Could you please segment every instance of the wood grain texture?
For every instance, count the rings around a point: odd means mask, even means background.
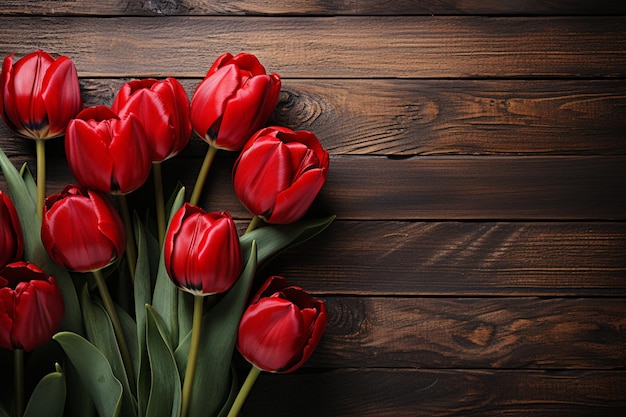
[[[321,294],[345,294],[401,296],[417,295],[440,296],[481,296],[485,297],[521,295],[540,296],[626,296],[626,225],[622,223],[561,222],[551,223],[535,222],[511,223],[471,222],[357,222],[335,221],[320,239],[313,240],[278,257],[262,273],[277,273],[296,279],[304,287]]]
[[[257,382],[243,412],[256,416],[258,410],[272,410],[265,415],[315,417],[322,416],[335,417],[458,416],[502,416],[549,417],[560,415],[587,417],[592,416],[622,416],[626,406],[626,371],[575,371],[553,372],[529,371],[479,371],[432,370],[341,369],[332,371],[291,374],[287,376],[262,374]]]
[[[0,55],[28,53],[37,48],[70,56],[77,63],[85,105],[110,104],[120,85],[134,77],[179,77],[189,95],[221,52],[251,51],[284,80],[280,100],[269,123],[314,131],[331,154],[330,177],[307,216],[339,215],[324,234],[278,256],[259,270],[256,285],[268,275],[280,274],[326,301],[330,321],[320,346],[304,367],[287,376],[262,374],[247,402],[243,415],[306,416],[624,416],[626,405],[626,3],[607,0],[531,0],[317,1],[270,2],[263,0],[113,0],[4,0],[0,5]],[[200,203],[207,210],[230,210],[242,233],[251,217],[232,192],[231,170],[236,154],[219,152]],[[163,165],[167,194],[180,179],[190,193],[207,146],[195,136],[183,154]],[[75,180],[66,166],[62,139],[48,142],[48,194]],[[34,143],[18,139],[2,125],[0,144],[18,168],[25,161],[34,172]],[[128,198],[142,213],[151,209],[151,182]],[[239,357],[239,372],[243,377],[248,365]],[[8,189],[0,173],[0,190]]]
[[[539,80],[298,80],[284,79],[279,104],[268,124],[314,131],[332,155],[370,155],[393,156],[436,155],[626,155],[626,83],[622,80],[579,80],[559,82]],[[111,104],[115,95],[126,79],[82,79],[81,86],[85,106]],[[190,98],[201,79],[183,79],[182,83]],[[23,146],[22,141],[5,140],[6,152],[31,152],[11,148]],[[204,152],[203,142],[193,140],[187,154],[199,154]],[[0,139],[12,136],[5,126],[0,125]]]
[[[328,307],[330,321],[322,341],[306,367],[329,368],[419,368],[538,369],[607,369],[622,368],[626,360],[626,303],[620,298],[587,299],[575,298],[465,298],[323,297]]]
[[[165,17],[158,19],[139,17],[94,18],[82,17],[40,18],[34,26],[31,17],[1,17],[0,22],[0,55],[14,53],[22,55],[38,48],[69,56],[75,60],[80,75],[104,77],[161,75],[202,77],[220,53],[245,51],[256,54],[271,72],[277,72],[287,78],[383,78],[502,77],[508,78],[571,77],[623,77],[626,73],[626,19],[621,17],[508,18],[462,17],[282,17]]]
[[[458,14],[505,14],[509,15],[522,14],[543,14],[550,15],[559,14],[614,15],[626,13],[626,8],[622,3],[609,0],[597,0],[592,3],[582,0],[558,0],[542,1],[524,0],[512,2],[505,2],[497,0],[430,0],[424,1],[402,0],[390,2],[382,2],[374,0],[363,0],[356,2],[347,0],[333,1],[298,0],[279,2],[269,2],[261,0],[236,0],[222,1],[184,0],[115,0],[111,1],[85,0],[5,0],[0,5],[0,13],[12,14],[81,15],[147,15],[152,16],[175,15],[202,15],[206,14],[245,15],[283,14],[294,15],[365,15]]]
[[[625,220],[626,214],[626,157],[447,157],[443,158],[427,157],[396,160],[387,158],[368,157],[362,158],[339,157],[331,158],[329,175],[311,210],[312,215],[335,215],[344,220]],[[234,159],[227,155],[213,163],[210,181],[206,184],[200,203],[209,210],[229,210],[236,218],[248,218],[249,214],[237,199],[232,188],[231,173]],[[166,189],[171,189],[180,181],[191,189],[199,172],[203,155],[196,155],[196,159],[181,158],[170,160],[164,164]],[[50,158],[48,170],[51,179],[49,185],[50,192],[59,191],[65,184],[75,181],[63,158]],[[16,167],[27,161],[34,172],[35,163],[31,156],[13,158]],[[140,202],[147,197],[139,190],[137,198]],[[144,192],[151,193],[148,182]]]

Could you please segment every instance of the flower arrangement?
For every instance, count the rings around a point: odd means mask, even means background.
[[[13,372],[2,372],[10,388],[0,393],[0,417],[69,416],[237,416],[259,372],[289,373],[299,368],[315,350],[328,320],[324,303],[280,276],[271,276],[251,295],[257,269],[278,253],[320,234],[335,218],[309,219],[304,216],[325,182],[329,164],[328,153],[312,132],[265,125],[278,102],[281,83],[278,74],[268,74],[254,54],[224,54],[218,57],[190,98],[176,78],[131,80],[120,87],[110,107],[100,105],[84,108],[76,69],[71,59],[38,50],[14,62],[12,54],[4,59],[0,81],[0,114],[6,125],[18,135],[36,141],[37,179],[33,177],[25,164],[19,172],[0,148],[0,166],[9,188],[8,194],[0,190],[0,349],[12,352]],[[246,231],[241,236],[229,212],[206,212],[198,203],[216,151],[238,152],[231,175],[236,196],[253,216]],[[161,163],[181,153],[194,131],[209,146],[188,202],[185,187],[179,186],[170,198],[164,198]],[[55,194],[46,194],[45,141],[63,136],[68,167],[76,181]],[[154,210],[142,217],[128,203],[126,196],[143,186],[151,175],[154,179]],[[252,366],[244,383],[237,380],[237,350]]]

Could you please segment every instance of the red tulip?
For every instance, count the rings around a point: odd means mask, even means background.
[[[23,57],[13,65],[13,53],[4,59],[0,83],[2,90],[0,97],[0,113],[6,125],[20,135],[33,139],[47,139],[63,135],[70,120],[81,110],[83,106],[76,68],[70,58],[62,55],[56,59],[46,52],[38,50]]]
[[[61,323],[64,312],[64,305],[62,296],[56,284],[55,280],[35,265],[24,261],[18,261],[5,266],[0,271],[0,347],[11,350],[18,349],[30,351],[47,342],[58,329]]]
[[[0,190],[0,268],[8,263],[21,259],[23,252],[23,238],[18,215],[12,202],[8,195],[4,193]]]
[[[229,52],[220,56],[211,67],[203,81],[197,86],[191,101],[191,121],[195,132],[207,142],[217,148],[235,151],[240,150],[251,135],[265,124],[277,104],[281,85],[280,77],[276,74],[267,74],[265,69],[254,55],[241,53],[233,57]]]
[[[151,171],[151,154],[148,143],[140,122],[132,113],[120,119],[112,110],[105,106],[96,106],[85,109],[70,122],[67,129],[65,144],[66,155],[69,166],[73,174],[80,183],[92,189],[114,194],[126,194],[135,190],[145,183]]]
[[[268,223],[279,224],[291,223],[301,218],[309,208],[325,181],[329,164],[328,152],[323,148],[314,134],[307,131],[295,131],[282,127],[269,127],[259,131],[249,140],[236,161],[233,170],[233,182],[236,195],[251,213],[262,218]]]
[[[80,272],[94,271],[103,268],[122,256],[126,243],[125,229],[122,220],[107,195],[87,188],[81,185],[67,185],[61,192],[46,198],[42,220],[41,239],[51,259],[67,269]]]
[[[212,212],[208,213],[196,206],[186,203],[174,214],[164,241],[164,259],[167,272],[172,281],[180,288],[196,295],[206,295],[224,292],[232,286],[239,276],[242,266],[241,250],[236,228],[231,216],[226,212]]]
[[[162,81],[149,78],[140,80],[133,80],[123,85],[114,100],[112,110],[122,119],[131,112],[139,119],[149,141],[152,154],[151,161],[160,162],[177,155],[189,142],[192,128],[189,116],[189,100],[183,86],[175,78],[168,78]]]
[[[241,354],[252,364],[262,370],[270,372],[287,373],[296,370],[309,358],[319,343],[328,320],[324,302],[316,299],[299,287],[289,286],[284,278],[275,276],[268,279],[253,299],[243,315],[239,325],[237,347]]]

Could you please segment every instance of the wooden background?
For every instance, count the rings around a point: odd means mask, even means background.
[[[270,123],[314,131],[331,154],[330,175],[310,215],[337,213],[337,220],[323,235],[276,260],[266,273],[280,273],[326,300],[331,319],[320,347],[305,367],[290,375],[262,375],[246,405],[246,416],[602,416],[623,415],[626,403],[626,3],[607,0],[585,1],[414,0],[311,1],[216,0],[68,1],[4,0],[0,5],[0,54],[25,54],[37,48],[72,57],[77,66],[86,104],[109,104],[120,85],[133,77],[180,77],[189,95],[220,53],[246,51],[257,55],[269,71],[281,74],[284,90]],[[208,209],[229,209],[244,227],[249,216],[235,198],[228,184],[233,155],[219,154],[202,203]],[[182,156],[164,165],[164,172],[191,185],[207,146],[196,137]],[[63,158],[62,140],[49,145],[50,193],[73,181]],[[17,165],[29,160],[34,171],[34,146],[0,127],[0,145]]]

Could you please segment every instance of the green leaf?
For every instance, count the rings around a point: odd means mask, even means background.
[[[24,163],[20,171],[20,175],[22,178],[26,186],[30,193],[31,198],[36,205],[37,197],[37,188],[36,183],[29,168],[28,167],[27,163]]]
[[[166,341],[165,329],[156,312],[153,308],[147,305],[146,308],[147,315],[146,330],[146,334],[150,366],[152,373],[150,394],[145,416],[156,417],[177,417],[181,410],[181,401],[182,395],[181,390],[180,377],[173,353],[171,348]]]
[[[196,374],[193,385],[189,413],[189,417],[203,417],[209,415],[214,415],[222,409],[229,396],[231,389],[231,363],[240,319],[246,305],[251,285],[256,271],[257,259],[256,243],[252,241],[250,249],[250,254],[246,266],[238,280],[216,305],[203,315],[200,348]],[[176,352],[180,367],[183,362],[186,367],[186,356],[189,350],[189,336]],[[185,359],[179,359],[181,354]]]
[[[223,405],[221,410],[217,415],[217,417],[226,417],[228,414],[235,400],[240,388],[238,383],[236,370],[234,366],[231,365],[231,385],[229,394],[226,401]]]
[[[116,311],[125,337],[131,360],[135,374],[138,372],[139,362],[137,330],[137,326],[135,320],[123,308],[116,304]]]
[[[75,288],[68,272],[50,259],[41,241],[41,221],[37,212],[36,203],[32,198],[32,178],[24,180],[0,147],[0,168],[3,172],[6,179],[11,197],[19,216],[24,240],[24,259],[35,264],[48,274],[54,277],[61,292],[65,303],[65,312],[61,328],[82,334],[82,325],[80,308]]]
[[[134,286],[135,316],[137,328],[137,340],[140,349],[145,349],[145,344],[146,309],[144,305],[152,303],[151,280],[149,256],[148,251],[148,245],[144,225],[139,221],[136,222],[137,250],[138,252]]]
[[[111,320],[105,309],[101,304],[93,302],[90,297],[86,285],[82,293],[82,302],[85,326],[87,338],[106,358],[115,376],[122,384],[124,388],[124,400],[122,406],[122,415],[131,415],[136,413],[133,410],[134,402],[131,395],[130,383],[134,383],[134,381],[130,381],[126,372],[119,347],[117,343]],[[118,315],[122,312],[122,309],[117,309]],[[132,334],[133,340],[136,340],[136,335]],[[120,321],[127,321],[120,316]],[[132,350],[129,345],[129,350]]]
[[[60,372],[52,372],[42,378],[36,386],[31,395],[23,416],[26,417],[38,417],[42,416],[53,417],[63,417],[66,397],[66,388],[64,375]]]
[[[336,217],[334,215],[326,218],[301,220],[292,224],[282,225],[267,225],[256,229],[241,236],[240,240],[244,256],[249,252],[252,241],[256,241],[258,248],[258,265],[266,262],[282,251],[300,244],[316,236],[328,227]]]
[[[178,291],[178,313],[179,335],[179,339],[177,342],[176,346],[180,345],[183,341],[186,336],[191,332],[193,324],[193,297],[190,296],[190,294],[184,291]],[[207,296],[206,299],[212,298],[214,296]]]
[[[88,341],[81,336],[70,332],[60,332],[53,337],[61,346],[70,360],[76,368],[82,381],[85,385],[93,400],[100,417],[115,417],[119,416],[121,408],[123,389],[122,385],[119,380],[115,377],[109,363],[103,354]]]
[[[67,391],[66,398],[66,404],[65,417],[96,417],[96,410],[88,390],[82,382],[78,371],[71,361],[67,361],[64,367],[64,373],[66,380]]]
[[[170,346],[175,346],[179,338],[178,313],[178,292],[181,292],[172,282],[169,277],[165,268],[164,260],[162,250],[157,271],[157,276],[152,300],[152,304],[164,321],[167,331],[167,338]],[[168,224],[174,214],[183,205],[185,193],[185,189],[181,187],[171,209]]]

